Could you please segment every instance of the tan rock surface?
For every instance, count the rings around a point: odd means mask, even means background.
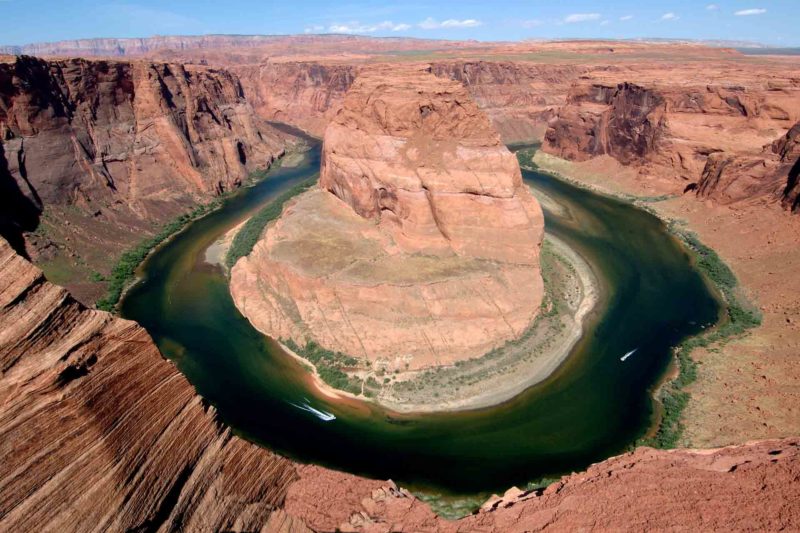
[[[478,356],[523,333],[538,312],[543,293],[538,257],[543,233],[543,212],[522,182],[516,158],[503,145],[485,115],[472,102],[461,85],[417,70],[391,74],[382,69],[364,73],[351,87],[343,108],[326,131],[319,191],[308,192],[286,209],[281,219],[269,228],[250,256],[241,260],[232,270],[231,288],[236,304],[258,329],[276,338],[291,338],[302,344],[312,340],[329,349],[372,360],[383,359],[415,369]]]

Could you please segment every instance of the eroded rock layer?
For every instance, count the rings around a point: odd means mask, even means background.
[[[452,522],[437,517],[428,506],[391,482],[369,480],[319,467],[298,465],[232,435],[173,365],[162,359],[148,334],[137,324],[84,308],[65,291],[45,280],[41,272],[0,239],[0,524],[3,531],[252,531],[307,532],[311,531],[502,532],[599,528],[615,530],[669,529],[680,523],[701,529],[734,530],[788,530],[800,527],[800,517],[795,503],[800,497],[800,445],[795,438],[706,451],[659,451],[643,448],[592,466],[587,471],[567,476],[542,491],[524,492],[514,489],[486,503],[477,514]]]
[[[3,192],[0,228],[16,247],[47,261],[55,256],[77,257],[90,268],[107,271],[109,258],[199,202],[237,186],[255,169],[267,167],[286,145],[284,136],[255,118],[236,77],[224,71],[176,64],[136,62],[92,61],[77,59],[47,61],[24,56],[0,65],[0,186]],[[42,227],[23,243],[23,232],[33,232],[41,223]]]
[[[574,161],[583,161],[600,156],[609,156],[639,172],[640,179],[659,184],[665,192],[697,191],[701,196],[725,203],[748,201],[783,203],[788,207],[793,206],[791,170],[797,158],[778,147],[778,143],[792,145],[792,127],[800,117],[800,87],[793,72],[781,72],[765,68],[759,77],[725,64],[703,73],[688,68],[683,77],[668,81],[658,78],[653,70],[642,67],[630,72],[612,70],[592,73],[572,87],[566,102],[550,125],[545,137],[544,151]]]
[[[320,189],[306,194],[288,207],[282,218],[267,231],[250,256],[241,260],[232,271],[231,288],[236,304],[258,329],[276,338],[291,338],[302,344],[312,339],[327,348],[372,360],[387,359],[413,369],[478,356],[522,334],[538,312],[543,290],[539,267],[539,253],[543,232],[542,210],[522,182],[517,159],[505,147],[485,114],[481,112],[459,83],[439,78],[422,69],[376,69],[364,72],[351,87],[343,107],[325,133]]]

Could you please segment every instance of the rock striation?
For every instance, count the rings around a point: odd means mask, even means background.
[[[357,66],[350,64],[346,64],[305,61],[286,61],[284,62],[268,62],[259,64],[235,65],[229,68],[240,78],[246,98],[257,114],[267,119],[291,124],[321,138],[328,124],[341,107],[345,94],[352,84],[357,74]]]
[[[138,324],[85,308],[62,289],[46,281],[41,273],[0,237],[0,529],[11,531],[253,531],[304,532],[317,531],[414,532],[575,530],[580,529],[668,529],[686,523],[701,529],[736,530],[797,529],[800,521],[795,503],[800,497],[800,443],[794,438],[712,450],[658,451],[644,448],[597,464],[537,491],[512,490],[487,502],[478,513],[453,522],[437,517],[427,505],[390,481],[370,480],[316,466],[302,466],[232,435],[173,365],[162,358],[148,334]]]
[[[305,194],[288,207],[279,221],[269,228],[250,256],[242,259],[232,270],[231,289],[238,308],[262,331],[276,338],[290,338],[301,344],[313,340],[325,348],[372,360],[384,359],[411,370],[477,356],[521,335],[536,317],[543,295],[538,256],[543,234],[543,211],[523,184],[516,157],[506,149],[485,114],[480,111],[461,84],[436,77],[426,70],[375,69],[363,72],[348,91],[343,107],[326,130],[319,190]]]
[[[725,204],[744,201],[779,202],[791,207],[789,172],[794,161],[790,156],[780,155],[781,149],[773,140],[779,134],[783,135],[800,117],[800,106],[796,105],[800,89],[789,72],[784,74],[765,69],[761,77],[746,76],[738,69],[729,68],[723,64],[701,76],[690,68],[683,78],[670,83],[657,78],[654,72],[640,66],[630,73],[595,71],[574,84],[565,103],[547,129],[543,150],[571,161],[585,161],[601,156],[608,156],[637,171],[641,180],[660,181],[665,192],[697,191],[699,195]],[[610,82],[624,75],[635,81]]]
[[[787,133],[772,143],[765,145],[760,152],[749,154],[732,154],[728,152],[719,152],[710,154],[698,184],[697,194],[702,197],[712,198],[722,204],[747,201],[762,200],[764,196],[773,201],[781,201],[784,207],[792,211],[797,211],[800,206],[798,199],[800,192],[798,177],[800,173],[800,122],[792,127]]]
[[[197,203],[240,185],[253,170],[266,167],[285,149],[286,137],[254,117],[236,77],[224,71],[176,64],[71,59],[47,61],[22,55],[7,63],[0,63],[0,187],[3,191],[2,233],[20,250],[27,249],[30,254],[44,253],[43,261],[60,257],[78,257],[95,270],[107,270],[108,259]],[[49,219],[53,222],[36,235],[23,235]]]

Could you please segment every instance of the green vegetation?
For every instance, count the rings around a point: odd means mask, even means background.
[[[359,395],[362,391],[362,380],[348,376],[342,368],[357,366],[358,360],[350,356],[323,348],[313,341],[309,341],[305,346],[301,347],[291,339],[280,341],[294,352],[314,364],[321,379],[326,383],[334,388]]]
[[[235,236],[225,258],[226,266],[230,268],[242,257],[248,255],[252,250],[268,223],[280,216],[284,205],[287,201],[311,187],[316,181],[317,177],[315,176],[286,191],[249,219]]]
[[[135,270],[153,249],[181,230],[192,221],[218,208],[224,199],[225,195],[216,198],[211,202],[197,207],[189,213],[185,213],[163,226],[161,230],[154,236],[144,240],[132,249],[124,252],[112,270],[108,279],[109,283],[106,295],[96,302],[97,309],[108,311],[114,310],[125,288],[135,275]]]
[[[737,290],[738,282],[734,274],[714,250],[702,244],[694,233],[684,230],[677,229],[675,224],[670,224],[670,230],[681,238],[686,245],[694,254],[697,266],[718,289],[726,302],[726,313],[717,327],[703,334],[687,339],[676,348],[676,356],[679,368],[678,376],[662,388],[659,399],[662,405],[662,420],[655,434],[651,437],[639,440],[636,445],[645,445],[660,448],[673,448],[677,446],[684,429],[682,414],[688,404],[691,395],[683,390],[697,379],[697,363],[690,357],[694,349],[706,347],[732,339],[761,324],[761,315],[741,297]]]
[[[726,312],[715,328],[686,340],[676,347],[675,352],[678,365],[678,377],[663,386],[658,398],[662,406],[662,418],[655,435],[638,440],[635,444],[667,449],[676,447],[684,429],[681,419],[691,395],[684,389],[697,379],[697,363],[690,357],[693,350],[728,341],[745,333],[750,329],[761,324],[761,315],[738,291],[738,282],[734,274],[714,250],[704,245],[694,233],[679,227],[679,223],[670,220],[668,227],[670,232],[680,238],[694,255],[696,266],[718,290],[726,303]],[[665,195],[650,197],[641,197],[624,194],[612,194],[595,191],[582,182],[554,171],[541,169],[533,162],[536,149],[527,149],[516,152],[521,165],[542,172],[580,187],[634,204],[657,217],[661,215],[646,204],[658,202],[672,198],[677,195]]]
[[[96,302],[96,308],[110,312],[114,310],[125,288],[134,278],[136,269],[153,249],[184,228],[191,222],[219,208],[227,197],[237,190],[231,190],[215,198],[209,203],[200,205],[191,211],[183,214],[164,225],[157,234],[140,242],[137,246],[123,253],[112,269],[110,276],[106,278],[96,272],[90,273],[90,280],[95,281],[108,281],[109,285],[105,296]],[[247,178],[244,185],[249,186],[265,178],[269,171],[280,167],[280,159],[268,169],[254,171]]]

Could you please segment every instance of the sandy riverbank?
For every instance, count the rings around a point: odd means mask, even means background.
[[[690,194],[676,194],[674,185],[647,178],[607,157],[601,157],[582,163],[573,163],[538,151],[533,161],[541,170],[559,175],[570,181],[598,192],[637,201],[666,221],[673,221],[698,235],[701,241],[714,249],[733,270],[740,282],[743,293],[756,304],[763,315],[763,323],[744,336],[721,344],[693,351],[692,358],[699,363],[697,381],[688,388],[692,399],[683,416],[684,432],[679,446],[700,447],[722,446],[754,439],[776,438],[800,433],[800,316],[800,278],[791,274],[800,268],[800,217],[785,212],[777,204],[760,201],[723,206]]]

